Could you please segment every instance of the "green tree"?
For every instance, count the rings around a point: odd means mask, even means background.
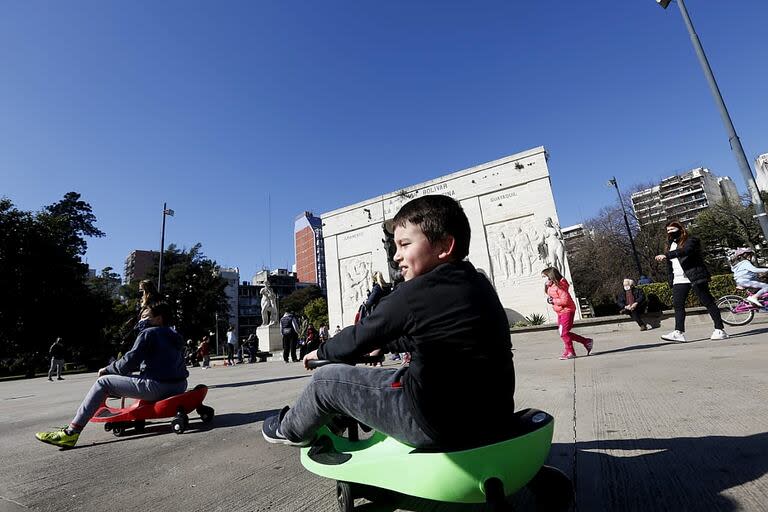
[[[104,352],[103,335],[103,318],[92,312],[100,310],[99,297],[87,286],[87,266],[80,261],[87,247],[85,237],[105,236],[95,225],[96,219],[89,204],[80,199],[81,195],[70,191],[61,201],[45,207],[36,214],[19,210],[7,199],[0,200],[0,287],[3,291],[0,299],[0,370],[33,374],[36,368],[45,366],[48,347],[55,336],[63,337],[71,359],[80,360],[97,357]]]
[[[312,301],[323,297],[322,290],[316,286],[310,286],[305,288],[300,288],[289,295],[282,300],[279,305],[280,315],[287,311],[293,312],[296,314],[302,314],[306,306]]]
[[[303,309],[303,314],[314,327],[318,328],[322,325],[328,325],[328,308],[326,299],[321,297],[310,301]]]
[[[171,243],[164,253],[164,270],[162,294],[167,302],[174,308],[176,317],[176,327],[179,333],[186,338],[197,340],[214,329],[216,313],[219,317],[219,332],[222,337],[226,331],[229,308],[225,295],[226,281],[218,273],[218,265],[202,253],[202,244],[198,243],[188,250],[181,250]],[[147,277],[157,282],[157,266],[155,266]],[[134,293],[132,288],[128,293],[135,297]]]

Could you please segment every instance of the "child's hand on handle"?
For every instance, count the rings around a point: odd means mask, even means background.
[[[317,350],[314,350],[313,352],[307,353],[303,359],[303,364],[304,362],[305,369],[309,370],[308,362],[311,360],[317,360],[318,358],[317,354]]]

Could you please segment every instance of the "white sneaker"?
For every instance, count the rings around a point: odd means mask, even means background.
[[[686,342],[684,334],[678,330],[675,330],[667,334],[661,336],[661,339],[669,341],[680,342]]]
[[[646,330],[652,330],[654,327],[650,324],[646,324]]]
[[[710,338],[712,340],[721,340],[729,338],[729,336],[724,330],[720,329],[715,329],[712,334]]]

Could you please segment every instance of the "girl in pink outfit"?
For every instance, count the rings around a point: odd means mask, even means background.
[[[576,356],[572,342],[576,341],[584,345],[588,356],[593,348],[593,340],[571,332],[576,309],[576,305],[569,293],[569,284],[556,268],[548,267],[542,271],[542,276],[545,280],[544,289],[545,293],[548,297],[547,302],[551,304],[554,311],[558,316],[559,333],[563,341],[564,351],[560,357],[561,360],[574,359]]]

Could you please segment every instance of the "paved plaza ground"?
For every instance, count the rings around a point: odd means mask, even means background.
[[[640,333],[631,324],[592,326],[595,348],[593,355],[566,362],[557,360],[561,347],[555,330],[513,334],[518,385],[516,395],[519,408],[536,407],[552,413],[556,418],[555,437],[549,463],[567,472],[574,480],[578,511],[768,510],[768,323],[729,329],[731,340],[710,342],[711,324],[699,321],[690,323],[686,345],[662,342],[658,335],[671,329],[671,320],[664,320],[662,328]],[[304,471],[295,448],[264,443],[260,431],[263,419],[294,399],[311,376],[300,365],[277,362],[191,370],[190,387],[203,382],[211,388],[206,402],[217,410],[212,427],[202,429],[194,414],[188,431],[182,435],[172,434],[168,422],[151,423],[144,433],[117,438],[95,423],[87,427],[76,449],[64,451],[34,440],[34,432],[66,424],[94,379],[96,374],[70,375],[62,382],[48,382],[45,378],[0,382],[0,511],[336,511],[334,483]],[[405,510],[456,511],[477,510],[471,506],[451,506],[404,498],[395,507],[359,502],[361,512]],[[473,428],[456,403],[456,421]],[[532,504],[519,496],[515,500],[522,510]],[[451,370],[460,375],[461,361]]]

